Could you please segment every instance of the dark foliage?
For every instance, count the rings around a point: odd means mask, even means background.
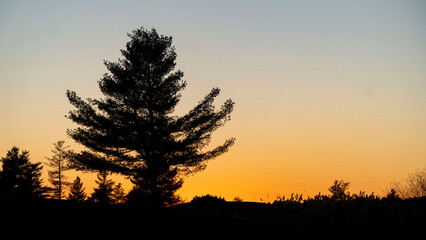
[[[205,204],[203,204],[203,197],[199,197],[196,201],[180,206],[175,206],[178,208],[208,212],[217,215],[222,215],[230,217],[236,217],[242,221],[249,219],[275,233],[280,233],[284,236],[290,236],[300,238],[306,238],[316,236],[339,239],[343,238],[347,239],[381,237],[379,238],[389,237],[393,238],[397,236],[403,237],[412,236],[419,236],[426,222],[426,198],[401,199],[397,198],[381,198],[373,194],[367,194],[361,192],[347,197],[345,200],[333,198],[329,196],[319,194],[313,198],[302,200],[300,195],[296,194],[287,199],[282,197],[272,204],[241,202],[222,202],[217,198],[210,196],[205,198]]]
[[[113,203],[116,204],[121,204],[126,202],[127,198],[127,197],[121,183],[118,183],[114,185],[113,190]]]
[[[226,202],[224,198],[210,195],[211,194],[206,194],[208,195],[200,196],[196,196],[192,199],[190,203],[195,207],[201,209],[214,209],[219,208],[224,206]]]
[[[86,200],[86,197],[85,188],[84,188],[80,178],[77,176],[70,188],[70,190],[69,194],[67,198],[68,200],[77,201],[82,201]]]
[[[8,151],[6,157],[1,158],[2,168],[0,172],[0,195],[9,195],[25,197],[41,197],[45,196],[49,188],[42,186],[42,181],[41,177],[42,169],[41,162],[35,163],[30,163],[29,152],[27,151],[22,151],[21,154],[18,147],[14,146],[11,150]]]
[[[94,187],[94,191],[91,195],[88,200],[94,202],[104,204],[117,204],[124,203],[126,199],[126,195],[122,187],[121,183],[116,184],[114,180],[108,179],[108,172],[102,171],[96,175],[98,179],[94,181],[99,185],[95,188]]]
[[[396,199],[400,198],[400,197],[396,191],[395,189],[390,189],[390,191],[386,194],[386,198],[391,199]]]
[[[387,235],[392,236],[392,232],[386,232],[391,229],[401,234],[412,234],[412,231],[418,231],[421,225],[426,223],[426,211],[425,207],[426,199],[421,199],[409,201],[383,199],[382,200],[374,196],[362,196],[338,201],[322,197],[322,200],[309,199],[302,203],[290,202],[285,204],[273,205],[273,219],[281,221],[288,226],[291,226],[303,229],[309,229],[320,232],[343,237],[349,232],[355,234],[378,234],[382,237]],[[411,232],[405,233],[406,229]]]
[[[88,235],[105,236],[129,234],[131,236],[142,231],[148,236],[205,238],[229,236],[239,238],[263,238],[276,237],[280,239],[403,239],[420,238],[424,233],[424,227],[426,223],[426,198],[399,199],[379,198],[373,195],[358,194],[352,196],[346,200],[332,200],[329,196],[321,195],[306,199],[302,202],[283,200],[278,200],[272,204],[247,202],[227,202],[222,199],[211,196],[197,197],[192,202],[161,209],[141,207],[130,205],[107,205],[88,202],[60,201],[49,199],[28,200],[21,198],[0,197],[0,206],[9,206],[2,210],[2,218],[9,221],[2,225],[4,234],[8,231],[7,223],[14,224],[18,221],[22,224],[45,226],[45,222],[34,221],[34,216],[52,216],[60,212],[62,217],[60,223],[50,222],[49,226],[57,224],[58,226],[69,225],[76,226]],[[81,231],[70,231],[70,234],[81,234]],[[159,233],[158,229],[168,229]],[[188,232],[188,225],[192,230]]]
[[[89,201],[96,202],[104,204],[110,204],[114,203],[114,197],[113,195],[115,182],[110,179],[108,179],[108,175],[107,172],[103,171],[97,174],[97,176],[98,180],[95,180],[98,186],[94,188],[94,192],[92,194],[89,199]]]
[[[345,182],[342,180],[335,180],[332,186],[331,186],[327,189],[329,190],[331,194],[331,198],[334,200],[344,200],[348,198],[350,194],[349,193],[347,190],[349,189],[350,182]]]
[[[151,205],[154,203],[151,201],[161,201],[163,206],[168,206],[176,204],[180,202],[181,200],[179,196],[175,195],[175,192],[183,185],[183,180],[177,177],[178,172],[176,168],[166,172],[156,177],[157,193],[156,192],[157,199],[154,199],[151,188],[152,183],[152,179],[144,177],[142,176],[146,176],[145,170],[141,170],[141,173],[137,174],[132,178],[130,179],[134,186],[127,196],[130,204],[143,205]]]
[[[176,200],[175,192],[183,185],[182,175],[204,170],[208,161],[226,152],[234,142],[233,138],[228,139],[221,145],[209,151],[202,151],[209,143],[213,132],[227,122],[233,109],[234,103],[231,99],[227,100],[218,111],[212,103],[221,90],[215,88],[189,112],[181,117],[172,114],[181,97],[180,92],[186,87],[186,82],[182,80],[183,72],[179,70],[174,71],[176,64],[176,54],[171,37],[159,35],[155,29],[149,30],[141,28],[129,34],[130,40],[121,52],[124,57],[116,62],[104,61],[105,65],[110,73],[105,74],[99,82],[99,87],[105,98],[83,100],[74,91],[67,91],[69,102],[77,109],[69,112],[68,118],[79,125],[77,129],[68,130],[68,135],[76,141],[90,149],[74,155],[73,162],[76,169],[91,171],[106,171],[118,173],[129,177],[135,185],[129,197],[131,201],[148,204],[152,206],[163,206],[173,204]]]

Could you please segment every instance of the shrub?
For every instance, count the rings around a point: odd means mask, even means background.
[[[226,202],[224,198],[222,197],[215,196],[208,194],[207,195],[201,196],[196,196],[191,200],[191,204],[197,207],[201,207],[209,209],[223,206]]]

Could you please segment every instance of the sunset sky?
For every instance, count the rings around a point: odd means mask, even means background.
[[[101,98],[97,82],[107,70],[102,60],[116,61],[129,39],[126,34],[139,27],[154,28],[161,34],[172,36],[177,54],[177,68],[183,70],[187,84],[175,113],[181,115],[187,112],[215,86],[223,89],[216,103],[218,107],[229,97],[236,103],[231,121],[213,135],[212,147],[231,137],[236,137],[236,143],[229,152],[209,162],[206,170],[193,176],[186,177],[183,188],[177,192],[187,202],[197,195],[211,194],[222,196],[231,201],[236,196],[248,201],[273,201],[277,195],[289,195],[294,192],[313,196],[319,192],[326,193],[335,178],[351,182],[350,192],[356,193],[361,190],[383,194],[393,181],[403,179],[409,173],[426,167],[426,1],[242,1],[0,1],[0,156],[4,157],[9,149],[15,145],[29,151],[33,162],[45,161],[45,156],[50,157],[54,142],[64,140],[75,149],[82,149],[66,135],[66,129],[76,126],[64,117],[72,107],[65,95],[67,89],[74,90],[83,98]],[[69,181],[80,175],[89,194],[94,186],[94,176],[77,172],[68,172]],[[131,185],[125,179],[117,178],[129,189]],[[47,166],[43,176],[47,184]]]

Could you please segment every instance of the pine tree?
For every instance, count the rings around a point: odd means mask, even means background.
[[[2,162],[2,171],[0,171],[0,195],[10,195],[24,197],[44,197],[48,189],[47,187],[42,186],[42,182],[41,175],[43,166],[41,166],[41,162],[34,163],[30,163],[29,152],[24,150],[20,154],[20,149],[15,146],[7,153],[6,157],[1,158],[0,162]]]
[[[116,204],[124,203],[126,199],[126,195],[121,183],[117,183],[119,184],[115,184],[113,188],[113,192],[112,196],[113,198],[113,202]]]
[[[70,190],[69,194],[67,198],[69,200],[78,201],[82,201],[86,200],[86,197],[85,188],[84,188],[80,178],[77,176],[70,188]]]
[[[45,157],[49,162],[46,165],[54,169],[48,171],[49,178],[49,182],[54,186],[52,190],[54,198],[61,200],[63,195],[63,187],[71,184],[65,180],[66,178],[63,173],[64,171],[69,170],[68,162],[69,151],[67,150],[70,146],[64,146],[65,141],[59,141],[56,143],[54,143],[54,148],[55,149],[51,150],[53,154],[51,158]]]
[[[108,177],[108,173],[104,171],[103,171],[99,173],[98,172],[97,177],[99,179],[94,181],[99,185],[94,189],[94,191],[89,199],[91,201],[105,204],[109,204],[114,203],[114,199],[113,195],[114,191],[114,186],[115,182],[110,179],[106,178]]]
[[[235,104],[230,98],[216,111],[213,102],[220,92],[220,88],[215,88],[189,112],[181,117],[172,114],[181,97],[180,93],[186,86],[186,82],[182,80],[183,72],[179,70],[174,71],[176,56],[175,49],[172,45],[172,38],[158,34],[155,29],[147,30],[140,28],[129,34],[130,40],[121,52],[124,57],[116,62],[104,62],[110,73],[105,74],[98,83],[104,98],[82,100],[74,91],[67,91],[67,96],[70,102],[76,109],[69,112],[68,118],[81,126],[72,130],[68,130],[68,135],[88,149],[73,156],[74,167],[81,170],[114,172],[127,176],[135,185],[129,196],[134,202],[144,203],[154,206],[164,206],[176,201],[175,193],[183,184],[182,176],[204,170],[208,160],[213,159],[227,151],[233,145],[235,138],[230,138],[220,145],[208,151],[202,151],[210,142],[212,133],[228,121]]]

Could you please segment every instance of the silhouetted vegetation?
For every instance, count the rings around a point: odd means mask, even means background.
[[[94,191],[90,197],[89,200],[90,201],[96,202],[104,204],[111,204],[120,203],[124,202],[125,197],[124,196],[124,191],[120,184],[116,185],[114,181],[110,179],[108,179],[108,173],[104,171],[103,171],[97,174],[97,176],[98,180],[94,181],[99,185],[94,189]]]
[[[220,88],[215,88],[188,113],[180,117],[172,115],[181,97],[180,93],[186,86],[186,82],[182,80],[183,72],[179,70],[174,71],[176,64],[176,54],[171,37],[159,35],[155,29],[149,30],[141,28],[129,34],[130,40],[121,52],[124,57],[116,62],[105,61],[104,63],[110,73],[105,74],[99,82],[99,87],[105,98],[82,100],[74,91],[67,91],[67,96],[70,102],[76,109],[69,112],[68,118],[81,126],[67,132],[70,137],[89,149],[74,155],[73,162],[76,169],[98,172],[103,171],[118,173],[129,177],[134,187],[128,197],[135,203],[162,206],[172,205],[180,200],[174,193],[183,185],[183,174],[194,173],[204,169],[208,160],[212,159],[226,152],[234,144],[234,138],[230,138],[221,145],[209,151],[202,151],[209,143],[213,132],[227,122],[233,109],[234,103],[231,99],[226,100],[220,110],[216,111],[213,102],[220,92]]]
[[[70,190],[69,194],[67,198],[68,200],[77,201],[85,201],[86,199],[86,197],[85,188],[84,188],[80,178],[77,176],[70,188]]]
[[[402,181],[393,182],[390,194],[393,191],[399,196],[403,198],[426,197],[426,169],[423,169],[410,174],[409,174],[408,178]]]
[[[125,203],[127,199],[127,195],[126,195],[121,183],[118,183],[114,185],[113,190],[113,196],[114,204],[120,204]]]
[[[52,189],[52,197],[61,200],[62,198],[64,189],[62,188],[65,186],[69,186],[70,182],[66,181],[66,177],[63,173],[70,169],[68,164],[69,152],[68,150],[69,146],[64,146],[65,141],[59,141],[56,143],[54,143],[54,148],[55,149],[51,150],[53,154],[51,158],[45,157],[48,161],[47,165],[55,170],[48,170],[49,179],[48,179],[50,183],[54,186]]]
[[[386,198],[391,199],[395,199],[400,198],[398,194],[395,189],[391,189],[386,195]]]
[[[243,199],[238,196],[236,197],[234,197],[233,201],[236,202],[243,202]]]
[[[41,162],[30,163],[29,152],[14,147],[1,159],[0,184],[0,202],[2,218],[14,222],[30,219],[36,223],[39,216],[57,216],[60,211],[62,215],[56,225],[65,225],[62,220],[68,221],[67,226],[87,226],[87,232],[95,221],[100,227],[97,233],[109,233],[115,231],[121,235],[125,229],[136,230],[149,236],[162,237],[169,232],[176,238],[178,233],[193,234],[192,230],[201,231],[203,235],[193,235],[198,238],[231,236],[241,238],[258,236],[263,237],[276,236],[280,238],[379,238],[422,236],[426,220],[426,170],[420,171],[410,175],[407,181],[393,184],[393,188],[383,197],[361,191],[357,194],[351,194],[349,190],[350,182],[335,180],[328,189],[330,194],[326,195],[319,193],[312,197],[293,193],[288,197],[279,195],[273,203],[244,202],[240,197],[235,197],[233,202],[227,202],[223,197],[210,195],[196,196],[188,203],[184,203],[176,193],[183,183],[183,175],[204,170],[208,161],[224,153],[233,145],[235,138],[228,139],[221,145],[209,151],[202,151],[210,142],[212,133],[228,121],[235,103],[229,98],[217,112],[212,103],[221,91],[216,87],[188,113],[181,117],[172,115],[181,97],[180,93],[187,85],[182,79],[183,71],[175,70],[176,56],[171,37],[160,35],[154,30],[140,28],[129,34],[131,40],[121,52],[124,58],[114,62],[104,61],[109,72],[98,83],[104,98],[82,100],[74,91],[67,91],[69,102],[77,108],[69,113],[68,118],[80,126],[68,132],[69,136],[88,149],[78,153],[68,150],[63,141],[57,142],[47,165],[55,170],[48,170],[49,180],[53,188],[44,187],[41,178],[42,169]],[[71,168],[98,173],[95,188],[88,198],[79,176],[75,179],[72,185],[65,181],[64,171]],[[134,186],[127,195],[120,184],[107,177],[112,173],[121,174],[129,178]],[[67,201],[61,201],[66,185],[71,185]],[[54,199],[45,199],[49,190],[53,192]],[[151,229],[168,229],[160,234]]]
[[[213,209],[224,206],[224,205],[226,202],[224,198],[220,197],[214,196],[207,194],[208,195],[200,196],[195,196],[190,202],[194,207],[204,209]]]
[[[361,191],[357,194],[349,194],[349,183],[335,180],[329,189],[330,195],[320,194],[306,198],[301,194],[292,194],[288,197],[280,196],[272,203],[243,202],[242,200],[228,202],[222,197],[210,195],[196,196],[189,203],[177,204],[163,209],[141,207],[126,203],[126,198],[122,187],[108,178],[106,173],[98,174],[97,185],[89,201],[84,201],[86,197],[81,179],[77,177],[70,189],[69,199],[74,201],[61,201],[38,198],[26,198],[24,194],[17,194],[11,191],[5,192],[7,173],[20,171],[16,170],[12,171],[8,170],[14,161],[20,170],[23,165],[38,168],[36,175],[40,176],[41,166],[28,163],[28,152],[19,153],[19,149],[14,147],[2,161],[1,184],[0,206],[8,206],[2,210],[2,219],[31,219],[35,216],[54,216],[61,212],[61,220],[59,224],[74,224],[79,223],[79,227],[89,232],[93,230],[93,224],[109,230],[98,234],[116,233],[121,234],[123,228],[134,234],[131,229],[138,229],[142,226],[145,232],[157,228],[160,222],[162,228],[168,228],[170,236],[185,236],[183,229],[189,225],[194,228],[211,236],[219,237],[224,235],[238,237],[269,237],[305,239],[318,238],[336,239],[347,238],[374,238],[419,237],[426,222],[426,197],[402,199],[393,190],[385,197],[381,197]],[[17,183],[15,191],[23,193],[18,188],[22,185]],[[30,192],[30,196],[41,196]]]
[[[344,182],[343,180],[337,181],[339,180],[335,180],[333,184],[328,190],[329,190],[331,194],[331,198],[334,200],[344,200],[348,198],[349,196],[349,192],[347,191],[349,187],[350,183],[348,182]]]
[[[15,146],[10,150],[8,151],[6,157],[1,157],[2,169],[0,172],[0,195],[8,195],[26,197],[41,197],[46,195],[48,188],[42,185],[42,181],[41,177],[42,169],[41,162],[34,163],[30,163],[29,152],[24,150],[20,154],[20,149]]]

